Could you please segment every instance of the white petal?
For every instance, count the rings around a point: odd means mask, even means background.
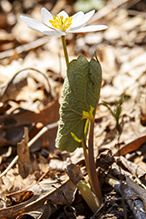
[[[81,11],[80,11],[76,13],[72,16],[74,22],[79,22],[79,19],[83,19],[84,15],[85,14]]]
[[[51,22],[50,24],[49,20],[53,20],[53,16],[47,9],[43,7],[41,10],[41,14],[43,22],[47,25],[47,26],[52,27]]]
[[[66,35],[66,33],[55,29],[53,31],[53,28],[50,32],[50,30],[42,31],[40,31],[46,35],[53,36],[61,36]]]
[[[58,16],[63,16],[64,19],[69,17],[67,13],[64,11],[62,11],[58,13]]]
[[[82,18],[83,20],[84,14],[82,11],[80,11],[78,12],[72,16],[72,23],[70,29],[74,28],[78,26],[80,26],[80,22],[82,23]],[[81,23],[81,27],[82,25]]]
[[[47,35],[55,36],[59,36],[64,35],[66,34],[64,32],[55,30],[48,27],[42,23],[34,19],[21,15],[20,14],[20,18],[27,24],[28,24],[31,29],[41,32]]]
[[[79,28],[76,28],[69,31],[67,32],[74,33],[89,32],[98,31],[106,29],[108,27],[105,25],[92,25],[83,27]]]
[[[32,18],[27,17],[22,15],[20,15],[20,17],[25,23],[29,25],[30,28],[35,29],[41,31],[49,28],[40,22]]]
[[[72,24],[69,29],[70,30],[77,27],[80,27],[86,24],[88,20],[92,17],[95,12],[95,10],[93,10],[85,14],[81,11],[72,16],[73,19]]]
[[[86,22],[94,15],[95,11],[96,10],[92,10],[90,11],[85,14],[83,20],[84,18],[84,23],[88,23]]]

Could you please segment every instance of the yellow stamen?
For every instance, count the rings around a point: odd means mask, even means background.
[[[72,17],[71,16],[67,18],[64,19],[62,15],[60,16],[56,15],[56,17],[54,14],[53,19],[54,20],[49,20],[49,21],[52,25],[53,27],[64,32],[66,31],[66,29],[70,27],[72,23]]]

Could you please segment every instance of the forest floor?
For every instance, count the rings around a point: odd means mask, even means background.
[[[66,74],[66,66],[60,37],[42,35],[42,33],[32,30],[19,18],[22,13],[41,22],[41,8],[46,7],[53,15],[64,9],[70,16],[80,10],[91,11],[91,0],[86,1],[87,6],[81,1],[71,1],[63,0],[53,1],[32,0],[13,1],[3,0],[0,3],[0,133],[0,218],[36,218],[42,219],[52,218],[65,219],[70,218],[87,219],[104,218],[121,219],[146,218],[146,4],[144,0],[137,0],[97,1],[95,14],[88,24],[103,24],[109,26],[106,30],[88,33],[70,34],[66,35],[67,47],[70,61],[77,58],[82,53],[89,61],[93,56],[95,50],[102,67],[102,85],[99,103],[96,110],[94,132],[94,153],[96,160],[96,168],[102,192],[103,198],[101,207],[95,212],[91,210],[81,195],[72,178],[88,180],[82,148],[78,148],[72,153],[56,150],[55,141],[58,125],[62,87]],[[115,114],[118,107],[122,107],[119,121],[120,132],[117,128],[115,119],[110,111],[102,102],[106,103]],[[44,134],[40,133],[43,128]]]

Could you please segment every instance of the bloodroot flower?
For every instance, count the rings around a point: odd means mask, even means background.
[[[107,26],[105,25],[95,25],[85,26],[88,21],[93,15],[95,12],[95,10],[93,10],[85,14],[81,11],[78,12],[72,16],[68,16],[68,14],[64,11],[59,12],[58,14],[53,16],[47,9],[43,8],[41,10],[42,21],[43,19],[44,24],[34,19],[21,15],[20,17],[23,21],[29,25],[29,28],[36,30],[43,33],[47,35],[56,36],[62,36],[67,34],[68,33],[73,33],[90,32],[103,30],[107,28]]]

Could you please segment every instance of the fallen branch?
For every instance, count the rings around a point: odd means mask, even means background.
[[[141,200],[141,199],[127,184],[123,184],[123,188],[125,199],[127,203],[134,215],[136,219],[145,219],[146,217],[146,215],[143,203]],[[107,183],[113,187],[116,191],[117,192],[121,194],[122,194],[121,187],[121,182],[114,178],[110,175],[107,175],[105,179],[106,183]]]

